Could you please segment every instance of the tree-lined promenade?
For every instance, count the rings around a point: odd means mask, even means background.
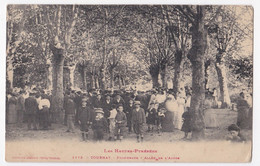
[[[253,23],[253,9],[248,6],[221,6],[161,5],[62,5],[9,5],[7,17],[7,93],[14,92],[16,88],[25,89],[41,89],[50,95],[51,108],[53,112],[63,114],[64,106],[64,95],[66,91],[77,89],[83,92],[93,89],[104,92],[119,89],[123,91],[145,84],[152,84],[152,88],[157,89],[170,90],[173,96],[177,99],[181,89],[188,86],[192,91],[190,107],[192,112],[192,138],[201,138],[204,134],[203,110],[205,110],[205,102],[209,98],[213,98],[221,108],[231,108],[233,103],[237,100],[240,92],[245,91],[252,94],[253,55],[252,51]]]

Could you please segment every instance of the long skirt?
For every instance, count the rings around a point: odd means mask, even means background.
[[[174,126],[173,122],[174,118],[174,113],[169,111],[168,110],[165,114],[165,115],[164,119],[163,117],[161,123],[163,133],[164,132],[173,132],[174,130]]]
[[[18,113],[16,109],[16,105],[14,104],[9,104],[8,108],[7,117],[7,122],[10,124],[17,123],[18,117]]]
[[[180,130],[181,130],[183,122],[182,121],[182,115],[184,112],[184,107],[182,106],[180,107],[179,107],[178,111],[174,112],[175,113],[174,116],[174,124],[175,128],[179,129]]]

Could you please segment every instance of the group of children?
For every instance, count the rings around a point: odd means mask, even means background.
[[[102,108],[95,108],[94,110],[89,107],[87,103],[87,99],[82,101],[82,106],[80,110],[79,122],[83,141],[87,141],[89,134],[89,129],[92,128],[94,135],[94,139],[98,141],[103,140],[105,133],[108,133],[108,141],[115,140],[122,140],[124,136],[125,128],[127,125],[129,133],[133,129],[136,135],[137,142],[142,142],[144,138],[145,126],[147,119],[149,122],[149,116],[147,117],[143,108],[141,108],[141,101],[132,101],[133,107],[131,112],[131,116],[128,116],[129,112],[125,112],[122,104],[112,105],[112,109],[110,111],[108,119],[104,116],[104,112]],[[189,132],[191,132],[191,115],[189,110],[183,114],[183,125],[181,131],[183,131],[185,134],[184,138],[187,138]],[[152,112],[157,118],[156,124],[157,126],[157,130],[160,134],[161,128],[161,123],[164,117],[166,112],[165,108],[161,108],[156,112]],[[149,124],[148,127],[149,129]]]
[[[92,109],[87,105],[87,101],[83,101],[82,106],[80,112],[79,121],[82,138],[83,142],[88,140],[88,133],[90,128],[92,128],[94,135],[94,139],[98,141],[103,140],[104,138],[104,134],[108,132],[109,134],[109,140],[122,140],[124,135],[125,128],[127,124],[127,118],[126,114],[123,110],[124,108],[122,104],[118,104],[117,106],[113,105],[111,110],[110,111],[110,116],[106,119],[104,115],[104,112],[102,108],[98,108]],[[138,142],[143,141],[144,125],[146,123],[146,119],[144,110],[139,106],[141,105],[140,101],[135,101],[134,104],[135,108],[132,110],[131,123],[134,131],[135,131],[137,139]]]
[[[125,108],[121,104],[114,106],[110,112],[110,116],[108,118],[108,122],[104,116],[104,112],[102,108],[96,108],[93,110],[87,107],[87,102],[83,100],[82,104],[80,116],[79,121],[83,141],[88,141],[88,136],[89,128],[92,128],[94,135],[94,140],[100,141],[104,139],[104,134],[109,133],[108,141],[115,140],[113,141],[119,140],[123,140],[124,132],[127,125],[127,118],[126,113],[122,110]],[[132,116],[131,121],[133,129],[136,135],[137,142],[143,141],[144,137],[144,126],[146,122],[146,117],[144,109],[140,107],[141,104],[139,100],[134,102],[135,107],[132,112]],[[231,124],[228,128],[229,133],[225,140],[236,142],[242,142],[246,140],[240,132],[240,128],[235,124]],[[183,124],[181,129],[184,133],[184,139],[187,139],[188,135],[191,131],[191,118],[192,120],[191,111],[189,109],[185,112],[184,112],[182,116],[183,120]],[[165,109],[161,109],[158,113],[159,119],[165,117],[164,113]],[[160,130],[160,122],[158,122],[159,126]]]

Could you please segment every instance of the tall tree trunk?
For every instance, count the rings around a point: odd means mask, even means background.
[[[91,76],[91,88],[94,89],[95,89],[95,77],[93,73]]]
[[[210,65],[210,60],[206,60],[208,61],[205,61],[205,89],[208,89],[208,75],[209,77],[208,72],[208,68]]]
[[[69,71],[70,81],[70,87],[73,88],[74,88],[74,78],[76,65],[72,65],[74,66],[69,67]]]
[[[228,88],[227,83],[226,70],[225,65],[223,61],[223,54],[221,53],[220,52],[217,56],[215,66],[217,72],[219,85],[220,89],[220,100],[222,103],[221,107],[224,108],[230,107],[231,103]]]
[[[91,82],[90,83],[91,89],[95,89],[95,69],[93,66],[92,68],[91,71],[92,69],[91,74],[91,80],[90,78]]]
[[[100,87],[103,91],[104,90],[107,88],[106,83],[106,77],[104,65],[101,65],[100,70]]]
[[[119,89],[122,89],[122,80],[120,74],[118,77],[119,87]]]
[[[16,43],[14,47],[11,47],[11,43],[14,32],[13,33],[14,28],[12,20],[13,19],[8,16],[7,17],[7,33],[6,44],[6,55],[7,67],[6,69],[7,79],[9,83],[9,88],[13,88],[14,76],[14,69],[13,62],[15,53],[17,48],[23,40],[20,38],[21,32],[22,31],[24,27],[25,19],[20,23],[16,30],[17,32],[17,38]]]
[[[196,61],[198,62],[193,62],[192,69],[192,90],[191,107],[192,112],[193,111],[192,116],[193,114],[192,129],[192,138],[195,139],[203,138],[204,136],[204,127],[203,108],[205,96],[204,87],[204,63],[202,62]]]
[[[88,68],[84,67],[83,72],[83,88],[86,89],[87,89],[87,77],[86,79],[87,73],[87,69]]]
[[[163,65],[161,72],[162,86],[163,88],[167,89],[167,67],[168,69],[167,63]]]
[[[111,69],[110,72],[110,86],[113,90],[114,86],[114,69]]]
[[[52,111],[55,112],[57,117],[55,117],[57,123],[63,123],[64,112],[63,107],[64,94],[63,93],[63,72],[64,62],[65,56],[64,58],[63,51],[65,51],[61,48],[56,48],[55,46],[51,45],[50,46],[50,47],[53,53],[53,84],[52,103]]]
[[[86,73],[87,75],[87,67],[82,66],[82,71],[81,69],[80,73],[82,80],[83,89],[86,90],[87,88]]]
[[[180,83],[181,71],[182,54],[182,51],[180,50],[176,52],[175,56],[174,71],[173,87],[173,90],[175,94],[175,98],[177,97],[176,95],[178,90],[179,90]]]
[[[193,25],[191,29],[192,33],[192,46],[188,54],[188,58],[190,59],[192,66],[192,95],[191,99],[192,121],[192,139],[195,139],[193,140],[204,138],[204,126],[205,128],[204,119],[204,115],[203,111],[204,107],[205,91],[204,87],[205,81],[205,71],[204,67],[205,51],[207,47],[207,32],[204,28],[205,6],[197,6],[197,13]]]
[[[13,63],[13,59],[12,52],[14,51],[11,51],[11,46],[10,41],[12,40],[13,30],[13,24],[11,19],[9,18],[11,20],[7,20],[7,37],[6,44],[7,42],[6,49],[6,65],[7,63],[6,70],[6,74],[7,78],[6,78],[9,84],[5,84],[8,86],[5,88],[11,88],[12,90],[13,86],[13,75],[14,71],[12,61]],[[15,49],[14,50],[15,52]]]
[[[159,87],[159,67],[156,65],[150,65],[149,70],[150,76],[151,74],[152,80],[153,88],[155,88]]]
[[[100,88],[99,83],[99,79],[98,75],[95,75],[95,88],[98,89]]]
[[[11,88],[12,90],[13,86],[13,78],[14,72],[13,68],[14,70],[12,63],[12,61],[8,61],[10,62],[7,62],[7,79],[9,84],[9,88]]]
[[[47,60],[48,69],[47,74],[47,87],[46,85],[47,90],[51,91],[53,87],[53,65],[50,60]]]
[[[106,76],[106,69],[107,65],[106,67],[107,51],[107,38],[108,24],[106,23],[107,21],[108,12],[106,8],[105,9],[105,16],[104,20],[105,28],[104,26],[105,30],[104,43],[104,51],[102,59],[103,60],[102,64],[100,68],[100,85],[102,90],[103,90],[107,89]]]
[[[56,26],[55,27],[55,32],[51,33],[52,35],[52,39],[49,44],[49,47],[53,54],[53,82],[52,103],[52,111],[56,113],[55,117],[54,118],[56,122],[63,123],[64,119],[64,112],[65,114],[63,107],[64,102],[63,85],[63,76],[64,60],[67,53],[71,45],[71,38],[76,22],[77,18],[78,8],[76,8],[76,5],[73,5],[73,10],[72,8],[73,15],[68,23],[68,27],[64,28],[66,29],[64,35],[61,30],[62,5],[57,6],[57,11],[56,16],[53,21],[50,25]],[[64,43],[62,44],[60,39],[64,39]],[[51,24],[55,22],[55,25]],[[65,25],[66,27],[66,22]]]
[[[153,74],[152,76],[152,80],[153,88],[155,88],[159,87],[159,83],[158,78],[159,80],[159,74]]]

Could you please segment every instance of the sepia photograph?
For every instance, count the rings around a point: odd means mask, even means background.
[[[253,90],[253,66],[254,12],[253,7],[248,5],[144,5],[128,5],[38,4],[8,4],[6,8],[6,65],[5,158],[7,162],[172,162],[216,162],[239,163],[252,162]]]

